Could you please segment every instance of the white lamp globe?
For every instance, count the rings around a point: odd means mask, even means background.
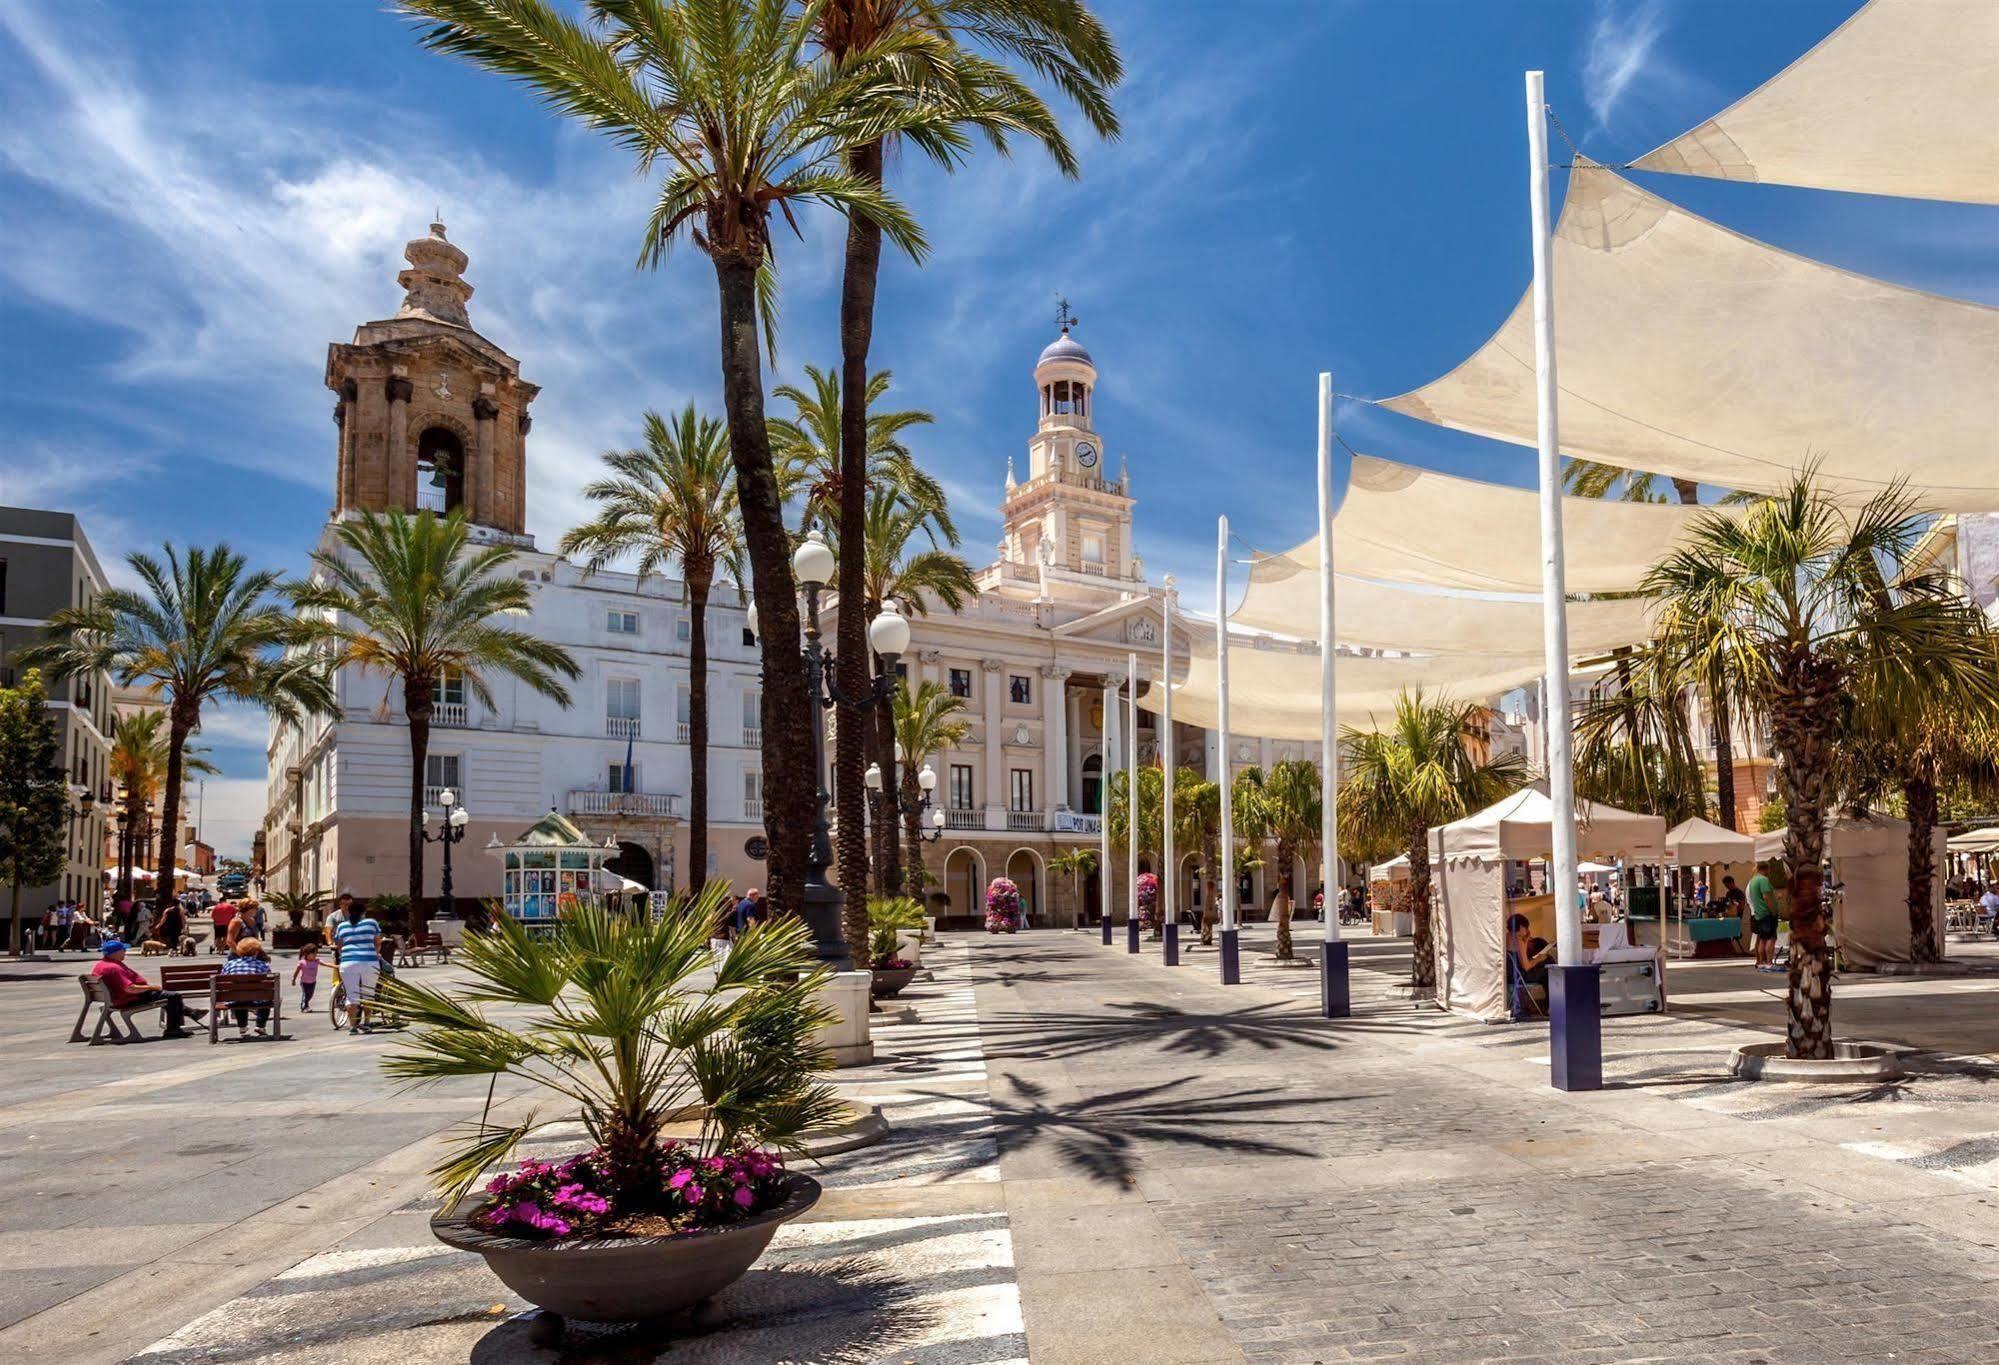
[[[905,653],[912,637],[909,623],[900,613],[893,602],[885,603],[881,612],[869,628],[870,642],[876,654],[892,658]]]
[[[759,636],[759,618],[757,606],[753,601],[748,607],[746,621],[746,627],[753,638]]]
[[[461,805],[453,809],[449,818],[452,827],[462,829],[469,823],[469,811]]]
[[[456,803],[456,793],[451,788],[445,788],[439,794],[439,801],[442,806],[448,809]]]
[[[919,787],[926,792],[934,790],[937,782],[937,776],[933,768],[926,763],[920,770],[917,777]]]
[[[821,533],[816,528],[809,532],[794,554],[793,563],[794,574],[801,584],[822,588],[831,581],[835,570],[834,556]]]
[[[872,790],[880,790],[883,782],[883,776],[882,771],[878,763],[870,763],[864,773],[864,780],[867,787]]]
[[[931,816],[931,822],[934,828],[941,829],[946,825],[946,812],[942,807],[933,809]]]

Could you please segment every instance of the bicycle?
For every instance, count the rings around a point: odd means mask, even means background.
[[[332,987],[328,1002],[328,1016],[332,1027],[338,1032],[350,1027],[350,1005],[337,963],[329,964],[333,976]],[[406,1019],[381,1003],[378,985],[376,995],[366,1008],[367,1027],[401,1028],[407,1023]]]

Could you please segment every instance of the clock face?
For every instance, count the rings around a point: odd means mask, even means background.
[[[1088,442],[1082,442],[1076,446],[1076,455],[1079,465],[1084,468],[1092,468],[1096,465],[1098,458],[1098,453],[1094,445]]]

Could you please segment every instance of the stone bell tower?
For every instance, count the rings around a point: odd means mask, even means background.
[[[330,344],[324,382],[338,396],[333,415],[339,430],[334,516],[357,510],[466,510],[474,525],[517,536],[525,534],[528,410],[539,388],[520,379],[518,361],[471,328],[465,306],[474,290],[463,278],[467,254],[447,240],[443,223],[431,223],[429,235],[408,242],[404,255],[410,266],[396,277],[407,295],[394,317],[358,326],[352,344]]]

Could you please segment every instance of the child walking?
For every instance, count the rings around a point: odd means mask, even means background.
[[[292,981],[301,987],[300,1009],[301,1013],[309,1012],[316,987],[320,965],[318,955],[318,945],[310,942],[301,947],[299,960],[295,966]]]

